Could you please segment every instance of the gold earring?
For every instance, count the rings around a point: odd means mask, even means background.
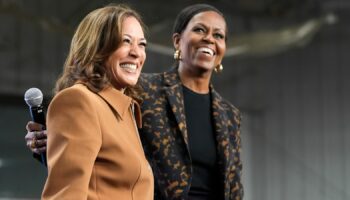
[[[219,73],[223,71],[223,66],[224,65],[221,64],[217,65],[214,69],[215,72]]]
[[[181,60],[181,51],[180,50],[176,50],[174,53],[174,59],[177,60]]]

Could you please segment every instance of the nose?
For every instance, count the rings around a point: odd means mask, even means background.
[[[214,39],[211,32],[208,32],[208,33],[204,35],[203,40],[207,42],[212,44],[213,42],[214,44]]]
[[[139,57],[141,53],[142,50],[140,48],[137,44],[133,43],[130,47],[129,54],[130,56],[135,57]]]

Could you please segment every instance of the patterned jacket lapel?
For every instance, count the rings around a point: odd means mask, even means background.
[[[164,80],[166,87],[164,88],[167,96],[167,99],[170,105],[172,111],[176,119],[178,127],[182,134],[185,143],[188,150],[188,137],[186,125],[186,121],[184,108],[183,95],[182,86],[177,70],[177,68],[173,68],[173,69],[169,71],[164,73]]]
[[[225,185],[224,184],[225,192],[230,192],[226,190],[230,188],[227,184],[228,183],[229,183],[228,179],[229,173],[228,166],[230,166],[230,158],[232,157],[230,149],[229,132],[226,122],[227,122],[231,121],[227,119],[227,115],[225,114],[225,110],[222,106],[222,97],[214,90],[212,86],[211,87],[212,104],[213,116],[213,120],[215,131],[217,143],[218,144],[217,148],[219,160],[218,164],[221,171],[221,175],[224,181]]]
[[[225,199],[231,199],[232,196],[241,197],[243,193],[242,188],[240,184],[240,172],[241,164],[239,159],[240,149],[240,140],[238,136],[239,134],[239,125],[240,117],[239,113],[226,112],[233,108],[227,107],[229,105],[225,103],[221,96],[211,86],[212,104],[213,114],[213,118],[215,129],[216,137],[218,145],[217,149],[219,158],[219,166],[222,172],[222,179],[223,177]]]

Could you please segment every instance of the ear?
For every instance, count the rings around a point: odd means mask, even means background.
[[[174,33],[172,38],[173,40],[173,44],[175,49],[178,49],[179,47],[180,38],[180,34],[178,33]]]

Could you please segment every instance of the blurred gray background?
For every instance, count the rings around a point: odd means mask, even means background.
[[[225,14],[230,32],[223,74],[214,74],[213,82],[219,92],[243,112],[243,152],[245,200],[350,200],[350,104],[350,0],[212,0],[204,1],[182,0],[131,0],[127,1],[87,0],[0,0],[0,126],[0,199],[39,199],[46,175],[45,168],[33,159],[24,142],[25,124],[30,118],[28,109],[23,100],[23,94],[29,87],[39,87],[45,95],[46,105],[49,101],[54,83],[62,68],[74,29],[83,17],[92,10],[111,2],[120,3],[127,3],[140,12],[149,28],[148,35],[147,59],[143,72],[159,72],[169,69],[173,63],[172,57],[171,28],[176,15],[184,6],[199,2],[213,4]]]

